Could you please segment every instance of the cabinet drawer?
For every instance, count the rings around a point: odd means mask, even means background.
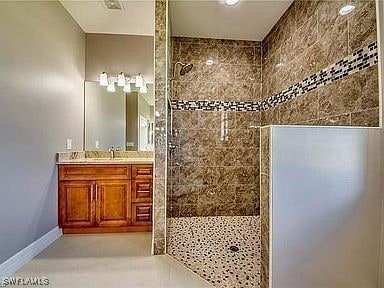
[[[132,225],[136,226],[147,225],[151,225],[152,223],[152,203],[133,203],[132,206]]]
[[[143,180],[132,180],[132,202],[137,203],[145,203],[152,202],[153,182],[152,178],[147,180],[145,179]]]
[[[131,179],[131,165],[111,165],[59,165],[59,180],[107,180],[111,179],[116,180],[127,180]]]
[[[132,165],[132,179],[152,179],[153,177],[153,165]]]

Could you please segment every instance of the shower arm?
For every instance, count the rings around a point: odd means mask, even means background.
[[[177,65],[181,65],[181,66],[185,65],[185,64],[179,61],[180,62],[177,62],[174,64],[173,75],[169,80],[170,81],[174,80],[176,77],[176,71]]]

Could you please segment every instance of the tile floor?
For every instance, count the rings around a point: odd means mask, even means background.
[[[150,250],[151,244],[151,233],[132,233],[127,234],[72,235],[64,235],[26,265],[13,276],[29,277],[34,276],[48,277],[50,283],[49,287],[91,288],[105,287],[109,288],[134,287],[188,287],[213,287],[201,278],[167,255],[157,256],[151,256]]]
[[[167,249],[169,254],[215,286],[219,288],[256,288],[260,287],[260,216],[215,216],[213,217],[191,217],[169,218],[167,223],[168,235]],[[232,251],[230,246],[236,246],[232,248],[238,251]]]

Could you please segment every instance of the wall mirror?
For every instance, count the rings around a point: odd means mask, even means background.
[[[131,92],[125,92],[122,87],[115,85],[115,92],[108,91],[105,86],[101,86],[99,82],[93,81],[85,81],[85,126],[84,133],[85,145],[85,150],[99,150],[106,151],[112,147],[117,150],[126,151],[153,151],[154,103],[153,84],[147,84],[147,93],[141,93],[133,84]]]

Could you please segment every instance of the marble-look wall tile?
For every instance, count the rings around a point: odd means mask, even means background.
[[[171,159],[173,167],[178,167],[178,185],[173,186],[168,203],[172,205],[172,216],[177,217],[241,215],[257,215],[259,211],[259,128],[261,122],[260,113],[252,112],[191,111],[173,111],[173,137],[172,141],[177,147],[172,153]],[[180,61],[194,63],[194,68],[190,73],[173,81],[172,99],[187,100],[255,101],[260,100],[262,91],[261,66],[261,42],[196,38],[173,37],[174,55],[173,62]],[[213,60],[213,65],[205,65],[206,60]],[[239,194],[236,198],[236,190]]]
[[[360,0],[356,2],[356,9],[348,16],[349,26],[349,48],[351,52],[372,42],[376,41],[377,37],[376,12],[376,2],[373,0]]]
[[[167,185],[166,180],[167,168],[167,136],[168,138],[167,127],[168,106],[167,97],[167,78],[168,74],[167,67],[167,59],[172,52],[167,50],[167,31],[168,27],[167,23],[168,19],[167,10],[168,0],[155,0],[155,66],[155,118],[154,124],[155,136],[155,143],[154,180],[153,203],[153,253],[156,255],[165,253],[166,224],[165,226],[166,209],[165,211],[167,195],[166,194]]]
[[[319,114],[320,118],[327,116],[330,116],[374,108],[379,106],[378,90],[377,73],[377,65],[357,73],[353,74],[340,81],[332,83],[319,89],[318,88],[319,98]]]
[[[269,175],[269,167],[270,157],[269,153],[270,147],[270,128],[268,127],[262,127],[260,130],[260,156],[261,154],[260,163],[260,169],[261,173]]]
[[[173,83],[172,99],[177,100],[223,100],[227,101],[242,100],[259,100],[261,96],[261,46],[260,42],[252,41],[245,41],[179,37],[173,37],[173,64],[178,61],[185,62],[191,62],[194,66],[191,72],[183,76],[177,76]],[[214,64],[210,65],[205,64],[207,60],[212,60]]]
[[[298,124],[316,126],[351,126],[351,114],[342,114],[344,115],[340,115],[322,118],[314,120],[304,121]]]
[[[379,127],[379,115],[380,111],[379,108],[374,108],[372,109],[366,110],[353,113],[351,113],[351,125],[354,126],[375,127]]]
[[[350,15],[342,16],[338,12],[341,7],[348,0],[332,1],[307,1],[295,0],[262,42],[262,100],[270,97],[286,89],[292,85],[321,70],[352,53],[357,49],[376,41],[376,19],[375,0],[356,1],[356,8]],[[274,108],[261,112],[261,119],[262,125],[294,124],[313,125],[320,124],[325,125],[351,125],[351,113],[369,114],[369,110],[372,114],[379,105],[378,82],[378,75],[377,66],[374,66],[317,89],[318,100],[313,92],[307,93]],[[369,125],[378,122],[378,118],[376,121],[354,122]],[[370,115],[371,120],[376,116]]]
[[[261,122],[262,126],[273,125],[279,125],[280,123],[280,117],[279,110],[279,106],[277,106],[261,112]]]
[[[260,134],[260,150],[261,155],[260,160],[261,169],[260,178],[260,208],[261,230],[261,276],[260,288],[269,288],[269,251],[270,241],[269,237],[270,231],[270,201],[271,193],[270,189],[271,185],[270,180],[270,159],[271,159],[270,155],[271,137],[270,138],[271,131],[271,127],[262,127]]]
[[[261,229],[261,279],[260,288],[269,288],[269,245],[270,247],[269,238],[269,230],[270,228],[269,223],[270,219],[269,214],[270,213],[269,208],[270,195],[269,184],[270,186],[269,179],[269,175],[261,174],[261,200],[260,207]]]
[[[173,217],[228,215],[256,215],[259,210],[258,190],[259,158],[259,129],[254,126],[256,121],[251,113],[237,112],[225,112],[228,123],[227,136],[222,138],[220,133],[221,121],[223,113],[219,112],[188,111],[186,115],[193,120],[194,129],[190,129],[188,124],[182,128],[177,130],[176,150],[172,153],[172,165],[178,167],[178,185],[173,186],[171,193],[173,197],[169,200],[175,208]],[[250,195],[255,197],[235,197],[235,191],[241,191],[246,187]],[[180,114],[176,113],[175,117],[180,121]],[[244,203],[244,199],[250,199],[253,201]],[[199,191],[196,199],[196,187]]]

